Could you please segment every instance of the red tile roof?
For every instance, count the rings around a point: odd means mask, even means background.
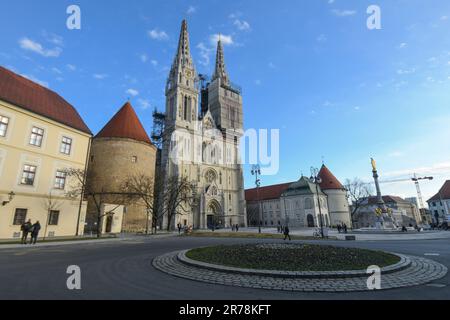
[[[113,117],[105,126],[96,136],[95,138],[126,138],[135,140],[147,143],[152,144],[150,139],[147,134],[134,109],[128,101]]]
[[[438,193],[427,201],[427,202],[432,201],[439,201],[442,199],[450,199],[450,180],[447,180],[442,187]]]
[[[323,165],[319,173],[319,177],[322,179],[322,183],[320,185],[321,189],[324,190],[338,189],[340,190],[345,189],[344,187],[325,165]]]
[[[251,201],[266,200],[271,200],[280,198],[282,193],[288,189],[288,187],[294,182],[289,182],[291,183],[287,183],[269,186],[259,188],[259,196],[258,198],[257,188],[245,190],[245,200],[251,202]]]
[[[7,69],[0,66],[0,99],[6,102],[26,110],[81,131],[92,135],[90,130],[84,122],[74,107],[56,93],[32,81],[14,73]]]

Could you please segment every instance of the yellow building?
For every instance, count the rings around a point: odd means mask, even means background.
[[[86,208],[86,203],[76,199],[72,200],[65,197],[67,186],[64,170],[70,168],[85,169],[92,134],[75,109],[56,93],[14,73],[0,66],[0,239],[19,238],[21,224],[31,219],[32,223],[39,221],[41,225],[40,237],[74,236],[83,233]]]

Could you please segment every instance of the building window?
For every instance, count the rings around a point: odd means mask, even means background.
[[[34,146],[41,147],[44,134],[44,130],[37,127],[33,127],[32,130],[29,143]]]
[[[132,160],[131,158],[132,163],[137,163],[137,159],[138,161],[137,156],[132,156]]]
[[[55,189],[64,190],[66,182],[66,173],[61,171],[57,171],[56,174],[55,182],[54,187]]]
[[[63,137],[62,140],[60,150],[61,153],[66,155],[70,155],[72,146],[72,140],[71,138]]]
[[[49,223],[47,223],[51,226],[56,226],[58,225],[59,217],[60,212],[55,210],[51,210],[49,214]]]
[[[0,135],[1,137],[5,137],[6,135],[9,122],[9,118],[5,117],[0,115]]]
[[[34,184],[35,177],[36,173],[36,166],[28,165],[24,165],[24,166],[22,174],[21,183],[22,185],[26,185],[33,186]]]
[[[13,225],[15,225],[15,226],[24,224],[26,220],[27,210],[28,209],[21,209],[19,208],[15,210]]]

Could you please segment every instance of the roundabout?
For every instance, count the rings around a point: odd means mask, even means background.
[[[375,265],[380,267],[381,290],[422,285],[444,277],[447,272],[447,268],[441,264],[428,259],[405,255],[377,251],[327,246],[295,244],[255,244],[227,246],[208,247],[172,252],[155,258],[152,263],[155,268],[170,275],[195,281],[230,286],[274,290],[305,292],[337,292],[370,291],[367,282],[372,273],[367,273],[367,268]]]

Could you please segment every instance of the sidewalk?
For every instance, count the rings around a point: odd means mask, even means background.
[[[418,233],[419,232],[397,233],[386,233],[382,234],[357,232],[353,233],[349,230],[348,234],[337,233],[337,230],[329,229],[328,236],[337,238],[339,240],[345,240],[345,237],[350,235],[355,236],[357,241],[390,241],[427,240],[446,239],[450,239],[450,231],[426,231]],[[312,237],[315,230],[315,228],[305,228],[297,229],[291,228],[290,233],[291,235],[307,237]],[[251,228],[240,228],[238,232],[254,233],[258,233],[258,228],[253,227]],[[277,234],[277,228],[262,228],[261,232],[264,234]],[[216,231],[222,233],[231,232],[233,231],[229,228],[216,230]],[[211,230],[203,230],[206,232]]]
[[[179,234],[171,233],[162,233],[154,235],[126,234],[120,234],[115,237],[107,237],[98,239],[93,237],[93,239],[84,237],[70,239],[61,239],[61,241],[55,240],[42,242],[42,240],[35,245],[25,244],[27,245],[17,243],[9,244],[10,240],[0,241],[0,250],[7,249],[32,248],[49,247],[64,246],[68,245],[85,244],[95,244],[110,243],[128,241],[137,241],[153,239],[157,239],[176,236]]]

